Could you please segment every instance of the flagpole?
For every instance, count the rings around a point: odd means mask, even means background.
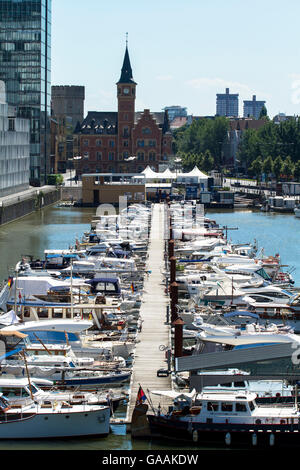
[[[16,316],[17,314],[17,291],[18,275],[18,271],[16,271],[15,289],[14,302],[14,306]]]
[[[156,414],[155,409],[153,405],[152,400],[150,397],[150,391],[147,387],[148,398],[147,398],[151,407],[153,412],[155,413],[153,414]]]

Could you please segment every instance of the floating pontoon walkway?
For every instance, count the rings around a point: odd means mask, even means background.
[[[135,357],[132,372],[130,402],[129,402],[127,418],[131,420],[132,414],[136,401],[139,385],[140,383],[147,397],[148,390],[158,389],[163,390],[171,390],[171,377],[157,377],[157,371],[162,368],[167,370],[167,365],[165,361],[165,352],[158,349],[162,345],[169,346],[169,336],[170,326],[165,324],[166,320],[166,309],[168,302],[168,298],[165,294],[164,278],[162,273],[164,269],[164,204],[155,204],[153,208],[150,237],[149,249],[148,268],[151,272],[147,280],[145,278],[143,302],[140,311],[140,315],[142,322],[142,329],[137,337],[138,341],[135,353]],[[157,397],[151,396],[154,406],[158,406],[159,397]]]

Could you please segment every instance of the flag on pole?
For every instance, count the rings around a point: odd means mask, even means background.
[[[11,288],[13,284],[14,280],[13,282],[13,277],[9,277],[8,280],[8,284],[9,288]]]
[[[144,401],[148,399],[147,398],[141,386],[140,385],[138,392],[136,401],[136,405],[144,404],[143,403]]]
[[[131,289],[133,293],[135,292],[135,288],[133,282],[131,284]]]

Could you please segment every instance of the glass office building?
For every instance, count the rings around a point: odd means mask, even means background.
[[[49,172],[50,152],[51,66],[51,0],[0,0],[0,80],[4,81],[6,85],[8,103],[14,106],[18,117],[30,119],[30,178],[32,184],[45,184],[46,176]]]

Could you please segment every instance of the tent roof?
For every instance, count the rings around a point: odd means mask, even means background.
[[[177,173],[173,172],[168,168],[163,172],[161,173],[153,171],[150,166],[147,166],[141,173],[140,175],[137,175],[133,178],[137,178],[154,179],[173,179],[189,177],[196,177],[204,179],[208,179],[208,176],[202,172],[195,166],[193,170],[187,173]]]
[[[195,166],[192,171],[191,171],[187,173],[181,173],[177,176],[182,177],[193,177],[208,178],[208,176],[202,172],[201,172],[197,166]]]

